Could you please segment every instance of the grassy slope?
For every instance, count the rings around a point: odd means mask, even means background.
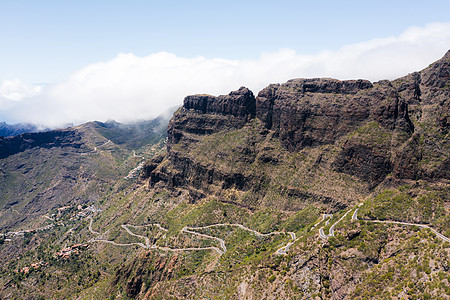
[[[13,286],[20,285],[23,291],[30,291],[38,287],[42,296],[51,294],[66,298],[70,295],[83,295],[87,300],[94,293],[115,295],[126,300],[131,278],[137,275],[148,286],[142,285],[142,297],[146,292],[166,298],[170,296],[236,298],[243,286],[256,297],[267,297],[271,295],[290,298],[309,297],[318,294],[326,297],[331,295],[340,274],[352,274],[341,279],[345,286],[349,286],[351,297],[372,297],[378,294],[381,298],[402,293],[421,298],[448,293],[448,279],[442,271],[448,263],[449,245],[437,239],[430,232],[412,227],[368,223],[364,221],[352,222],[350,213],[336,229],[336,236],[324,243],[318,238],[317,229],[308,232],[314,223],[320,220],[318,210],[312,206],[291,216],[273,209],[265,209],[252,213],[240,207],[210,199],[191,205],[180,196],[176,202],[164,193],[155,194],[140,188],[136,190],[126,189],[119,193],[111,192],[103,206],[104,210],[94,219],[93,229],[102,232],[109,231],[108,239],[125,242],[136,241],[118,228],[122,223],[141,224],[160,222],[170,231],[156,243],[162,246],[181,247],[217,246],[216,242],[206,241],[178,231],[184,226],[206,225],[222,222],[237,222],[262,232],[277,230],[295,231],[301,239],[293,245],[291,254],[285,257],[273,256],[274,251],[290,239],[284,236],[275,236],[268,238],[259,238],[242,230],[227,227],[203,232],[225,239],[228,252],[219,258],[216,252],[210,250],[174,253],[153,250],[147,251],[137,247],[120,247],[99,243],[93,244],[86,250],[66,261],[58,261],[51,255],[65,244],[69,245],[85,241],[93,236],[87,230],[88,220],[72,222],[75,229],[71,235],[66,235],[68,228],[59,228],[55,231],[35,235],[31,240],[42,238],[40,247],[35,248],[4,270],[19,268],[41,258],[50,265],[25,276],[13,276]],[[167,268],[159,269],[155,267],[161,259],[174,260],[170,280],[165,279]],[[372,207],[370,201],[360,208],[361,216]],[[147,233],[149,237],[156,237],[159,230],[152,230]],[[378,286],[383,286],[384,295],[379,295]],[[154,286],[158,274],[165,274]],[[304,278],[311,278],[307,285]],[[344,214],[343,210],[334,220]],[[110,285],[116,277],[117,283]]]
[[[28,294],[40,295],[47,299],[51,295],[57,298],[66,298],[87,288],[102,279],[109,278],[114,274],[113,267],[134,252],[129,249],[119,249],[109,248],[104,245],[91,245],[92,250],[84,251],[66,261],[55,259],[55,253],[68,246],[85,242],[93,236],[87,230],[88,221],[84,219],[70,220],[78,212],[77,205],[82,203],[100,206],[112,198],[112,202],[116,202],[135,180],[122,178],[145,158],[151,157],[164,146],[164,141],[159,132],[151,131],[148,138],[153,142],[132,149],[111,142],[93,126],[87,124],[73,129],[79,132],[83,146],[79,149],[70,147],[60,148],[35,148],[23,151],[0,161],[3,178],[0,182],[1,212],[0,224],[3,228],[2,232],[36,228],[55,223],[53,228],[42,232],[28,233],[23,237],[13,237],[11,242],[5,241],[4,237],[0,237],[0,249],[2,266],[0,280],[0,294],[3,298],[11,292],[9,297],[20,298]],[[27,274],[14,271],[38,262],[44,262],[43,266]],[[117,235],[117,238],[131,239],[119,232],[110,232],[111,236]],[[63,226],[42,216],[52,216],[65,224]],[[66,206],[71,207],[59,213],[57,209]],[[126,146],[135,145],[134,140]],[[140,155],[134,157],[133,150]]]

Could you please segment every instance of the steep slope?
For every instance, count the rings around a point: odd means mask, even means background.
[[[57,205],[49,214],[51,228],[1,240],[0,298],[26,298],[31,294],[46,298],[101,299],[105,298],[128,299],[369,299],[425,299],[450,297],[448,266],[450,249],[449,140],[449,73],[450,55],[449,51],[443,58],[426,69],[391,82],[383,81],[372,83],[364,80],[298,79],[269,86],[255,95],[245,87],[224,96],[188,95],[168,125],[167,151],[152,151],[136,130],[110,122],[86,124],[72,133],[57,133],[55,138],[38,143],[32,138],[24,138],[4,161],[29,153],[36,160],[34,151],[71,151],[68,155],[86,153],[87,158],[73,160],[93,165],[91,177],[68,198],[74,200],[65,208]],[[136,147],[147,148],[146,157],[156,154],[143,165],[137,185],[122,177],[142,159],[132,152]],[[78,177],[81,167],[66,173]],[[59,164],[47,172],[64,170]],[[64,189],[59,180],[54,192]],[[100,162],[106,167],[98,174]],[[77,209],[75,203],[87,203]]]
[[[149,156],[149,147],[164,138],[164,132],[160,128],[165,125],[163,118],[144,123],[129,125],[102,123],[98,122],[85,124],[74,128],[37,133],[27,133],[8,138],[0,137],[0,213],[1,217],[0,230],[10,229],[31,226],[35,227],[46,222],[42,217],[54,208],[68,205],[89,204],[99,199],[119,180],[128,174],[144,157],[136,156],[136,152]],[[113,136],[113,140],[108,139]]]
[[[449,92],[448,87],[448,52],[443,59],[421,72],[412,74],[393,82],[381,81],[373,84],[365,80],[341,81],[330,79],[301,79],[291,80],[284,84],[271,85],[260,92],[256,98],[245,87],[226,96],[215,97],[199,95],[186,97],[182,108],[177,112],[169,125],[168,153],[161,167],[154,170],[155,164],[149,164],[144,175],[149,177],[152,184],[162,180],[170,187],[194,187],[197,191],[192,197],[214,185],[222,189],[234,188],[239,191],[248,191],[264,182],[269,186],[275,179],[263,170],[269,165],[270,172],[300,161],[303,156],[310,158],[314,153],[317,159],[312,165],[301,167],[298,173],[311,173],[308,177],[317,177],[318,173],[307,170],[313,167],[330,172],[341,177],[345,173],[361,183],[354,187],[362,194],[369,192],[387,178],[400,179],[448,179],[449,170],[448,121]],[[291,181],[281,185],[279,189],[301,194],[305,192]],[[313,187],[307,191],[313,197],[319,193]],[[349,203],[350,199],[334,200]],[[237,152],[238,160],[231,154]],[[233,134],[240,137],[233,140]],[[344,183],[337,181],[337,186]],[[412,113],[408,113],[411,105]]]
[[[290,81],[281,85],[272,85],[261,91],[256,99],[247,89],[243,88],[228,95],[248,104],[238,106],[242,111],[233,114],[214,103],[222,101],[220,97],[193,96],[185,98],[185,104],[175,115],[169,125],[168,154],[159,168],[152,164],[145,168],[145,176],[150,177],[151,185],[163,180],[171,188],[187,188],[194,200],[212,192],[223,196],[225,190],[238,193],[236,201],[249,208],[274,206],[283,210],[297,210],[306,201],[333,203],[334,207],[341,208],[364,197],[390,174],[415,174],[418,170],[399,168],[406,163],[395,158],[411,137],[415,129],[407,112],[407,104],[389,82],[372,83],[365,81],[339,81],[331,79],[321,79]],[[192,99],[203,98],[203,103]],[[300,200],[294,203],[292,197]]]
[[[394,86],[398,91],[400,95],[408,105],[412,121],[414,122],[415,127],[415,131],[412,139],[406,143],[402,150],[397,157],[397,166],[396,173],[398,177],[405,178],[450,179],[450,159],[449,155],[450,151],[449,139],[450,117],[450,90],[449,86],[450,70],[450,50],[442,59],[432,64],[426,69],[417,73],[413,73],[392,82]],[[401,172],[401,169],[407,169],[411,172]]]
[[[288,230],[288,224],[301,223],[300,214],[307,209],[343,215],[347,206],[354,212],[358,203],[365,203],[359,212],[365,219],[408,222],[412,224],[429,224],[448,237],[450,233],[449,171],[449,77],[450,51],[443,58],[426,69],[391,82],[383,81],[372,83],[362,80],[341,81],[332,79],[297,79],[267,87],[255,97],[248,89],[242,88],[225,96],[214,97],[205,95],[188,96],[169,124],[168,153],[149,161],[144,167],[141,179],[151,190],[169,191],[172,196],[182,195],[194,207],[202,206],[214,199],[225,205],[214,213],[215,217],[204,215],[196,220],[197,224],[221,223],[221,212],[228,214],[227,204],[250,214],[239,218],[239,222],[261,228],[271,223],[265,230]],[[386,288],[386,295],[418,294],[426,297],[450,291],[434,286],[435,275],[441,287],[449,280],[441,276],[445,271],[449,248],[445,240],[436,240],[432,232],[415,235],[415,228],[373,224],[368,221],[351,221],[350,214],[346,214],[339,234],[324,244],[318,243],[316,234],[307,234],[298,227],[296,233],[305,235],[305,239],[291,247],[292,253],[287,260],[274,257],[259,258],[253,253],[241,259],[252,262],[226,271],[232,279],[218,279],[221,267],[212,276],[197,272],[172,284],[164,278],[160,283],[134,286],[128,293],[148,297],[175,295],[182,298],[199,297],[195,290],[206,286],[217,293],[229,286],[228,297],[261,298],[294,297],[296,290],[301,297],[321,296],[336,298],[377,295],[370,287],[381,270],[391,275],[376,282],[380,287]],[[403,284],[405,273],[391,270],[406,259],[408,252],[416,258],[414,263],[405,265],[408,272],[419,263],[422,267]],[[435,264],[425,285],[418,287],[422,271]],[[421,241],[423,252],[412,249],[407,239]],[[196,287],[178,291],[172,287],[188,283]],[[232,259],[225,255],[218,260],[225,266]],[[129,279],[120,272],[119,277],[131,284],[136,277]],[[270,289],[280,292],[275,296],[271,295],[265,280],[269,280]],[[256,265],[265,275],[251,274]],[[292,291],[283,286],[285,279],[291,283]],[[167,267],[161,266],[161,276],[167,272]],[[428,259],[431,255],[437,257],[432,264]],[[224,285],[211,283],[224,280]],[[384,261],[392,257],[392,264]],[[252,251],[244,247],[241,251]]]

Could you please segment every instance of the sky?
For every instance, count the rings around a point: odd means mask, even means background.
[[[39,0],[0,0],[0,120],[10,123],[27,122],[53,127],[95,120],[105,121],[111,119],[126,122],[153,118],[170,108],[181,104],[186,95],[198,93],[225,94],[242,86],[248,86],[255,94],[270,83],[281,83],[293,78],[304,77],[331,77],[341,79],[365,78],[373,81],[396,78],[422,69],[443,56],[450,46],[450,1],[384,1],[298,1],[283,0],[275,1],[197,1],[81,0],[73,1]]]

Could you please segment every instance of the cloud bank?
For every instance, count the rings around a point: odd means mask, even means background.
[[[394,79],[412,72],[421,70],[437,59],[441,58],[450,47],[450,23],[434,23],[423,27],[412,27],[397,36],[382,38],[345,46],[336,51],[323,51],[314,55],[301,55],[290,49],[284,49],[271,53],[262,53],[258,59],[233,60],[201,57],[186,58],[165,52],[156,53],[143,57],[139,57],[131,53],[121,53],[111,60],[90,65],[74,73],[66,81],[45,87],[37,86],[28,86],[17,79],[5,81],[0,84],[0,118],[10,122],[28,122],[50,126],[57,126],[68,123],[80,123],[92,120],[104,120],[113,119],[123,122],[153,118],[174,106],[181,105],[184,97],[189,94],[206,93],[216,95],[225,94],[242,86],[248,86],[255,94],[270,83],[281,83],[293,78],[306,77],[329,77],[341,79],[363,78],[373,81],[384,79]]]
[[[24,98],[35,96],[41,93],[42,88],[39,86],[32,87],[28,86],[16,78],[17,79],[3,81],[0,85],[0,96],[7,100],[18,101],[22,100]]]

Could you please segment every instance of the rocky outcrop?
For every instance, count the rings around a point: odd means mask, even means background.
[[[413,73],[392,82],[393,85],[397,90],[401,99],[407,104],[409,113],[411,117],[420,126],[417,126],[412,139],[407,142],[404,146],[396,150],[396,157],[394,163],[394,173],[396,177],[402,178],[417,179],[419,178],[437,180],[435,179],[449,179],[450,170],[448,162],[449,160],[450,146],[448,138],[448,134],[450,129],[450,51],[448,51],[443,58],[421,71]]]
[[[230,115],[238,118],[242,118],[246,121],[255,116],[256,111],[255,98],[252,92],[248,89],[242,86],[239,90],[231,92],[230,94],[216,97],[208,95],[196,95],[185,97],[183,108],[187,110],[191,109],[202,114],[213,114]]]
[[[242,87],[238,90],[222,96],[197,95],[185,97],[183,106],[175,114],[168,127],[168,153],[164,159],[147,163],[142,180],[149,179],[151,185],[162,183],[171,188],[181,187],[194,191],[199,196],[210,194],[212,185],[215,189],[233,189],[244,192],[252,189],[256,186],[264,188],[271,181],[266,176],[250,176],[244,167],[235,168],[231,166],[226,168],[197,159],[192,150],[195,144],[219,132],[231,132],[247,126],[261,126],[253,143],[245,152],[242,147],[230,144],[233,153],[242,154],[236,162],[243,159],[247,160],[247,165],[270,164],[275,174],[280,166],[279,158],[275,152],[265,153],[260,146],[268,137],[277,139],[284,149],[292,153],[298,153],[306,149],[333,147],[333,154],[323,161],[319,160],[315,166],[356,177],[366,183],[369,189],[376,187],[390,174],[397,179],[429,179],[438,180],[448,178],[449,171],[449,145],[448,140],[450,96],[449,81],[450,51],[442,59],[421,72],[413,73],[392,82],[385,80],[373,83],[366,80],[352,80],[342,81],[328,78],[294,79],[282,84],[273,84],[260,91],[256,99],[249,89]],[[294,187],[281,186],[280,190],[298,190]],[[310,194],[298,189],[301,194]]]
[[[153,159],[149,161],[144,165],[140,174],[140,179],[150,178],[151,177],[153,172],[158,166],[162,161],[164,158],[164,156],[160,155],[158,155],[153,158]]]
[[[2,159],[26,150],[38,147],[45,148],[51,148],[56,147],[61,148],[68,147],[79,148],[82,146],[80,134],[75,131],[69,130],[57,130],[38,133],[25,133],[18,136],[5,138],[0,136],[0,159]]]
[[[273,130],[278,134],[283,145],[288,149],[297,151],[307,146],[315,146],[333,143],[341,137],[353,131],[362,125],[373,120],[392,130],[398,128],[407,132],[413,131],[413,126],[408,117],[407,104],[400,100],[396,91],[389,82],[385,81],[373,85],[367,81],[361,80],[341,81],[333,79],[295,79],[281,85],[271,85],[260,92],[257,98],[257,117],[264,122],[266,128]]]
[[[125,281],[127,297],[135,298],[138,296],[142,297],[146,291],[158,283],[165,280],[169,280],[173,278],[179,277],[180,269],[182,269],[182,261],[180,261],[179,257],[175,255],[170,257],[163,257],[153,254],[153,252],[148,252],[141,254],[138,260],[134,260],[131,265],[122,265],[122,267],[117,270],[114,280],[112,282],[112,286],[116,285],[120,282]]]
[[[443,58],[432,64],[424,70],[420,72],[421,76],[421,83],[425,86],[438,89],[443,89],[447,90],[448,95],[448,91],[450,76],[450,49],[444,56]]]
[[[253,93],[245,87],[241,87],[240,89],[229,94],[216,97],[208,95],[199,95],[187,96],[184,100],[184,104],[175,114],[168,127],[168,146],[175,144],[184,139],[192,141],[192,135],[205,135],[228,129],[236,129],[240,128],[256,115],[256,102]]]

